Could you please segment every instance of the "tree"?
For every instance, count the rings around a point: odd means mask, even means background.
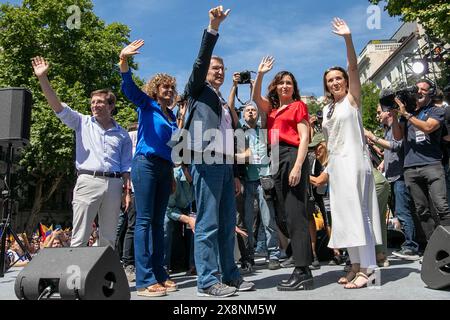
[[[121,48],[128,43],[129,28],[123,24],[115,23],[107,25],[93,13],[93,3],[89,0],[24,0],[21,5],[1,4],[0,12],[0,87],[26,87],[33,93],[32,123],[30,143],[23,152],[20,162],[21,168],[20,176],[30,185],[34,185],[34,195],[32,201],[31,215],[26,226],[26,232],[30,234],[40,220],[40,214],[42,207],[64,180],[70,179],[73,183],[74,171],[74,133],[59,121],[53,113],[42,94],[37,80],[33,73],[30,60],[33,56],[42,55],[51,63],[50,77],[52,85],[62,101],[67,102],[73,109],[89,114],[89,95],[93,90],[101,88],[111,88],[118,96],[117,104],[120,108],[116,120],[125,127],[137,118],[132,106],[120,93],[120,75],[116,65]],[[73,14],[67,9],[75,4],[81,12],[79,28],[73,28],[70,20]]]
[[[380,126],[376,118],[376,112],[377,106],[379,102],[379,95],[380,91],[374,83],[370,82],[363,84],[361,88],[362,112],[363,126],[367,129],[372,131],[377,129]]]
[[[446,0],[431,0],[425,1],[403,0],[369,0],[370,3],[377,5],[382,2],[386,3],[384,10],[387,11],[390,16],[401,16],[401,19],[406,22],[411,22],[418,21],[424,28],[431,41],[442,48],[445,43],[450,43],[450,3]],[[438,64],[441,71],[441,78],[437,80],[439,86],[444,87],[450,82],[450,66],[448,62],[448,53],[446,58]]]
[[[448,43],[450,42],[450,21],[449,17],[450,7],[448,0],[430,0],[426,1],[404,0],[369,0],[369,2],[376,5],[382,2],[386,3],[384,9],[392,16],[402,16],[402,20],[408,22],[417,21],[422,24],[429,35]]]
[[[325,105],[315,101],[312,101],[307,104],[309,113],[311,115],[315,115],[317,112],[318,111],[323,109],[324,106]]]

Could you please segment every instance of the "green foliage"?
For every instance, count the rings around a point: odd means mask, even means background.
[[[420,0],[369,0],[370,3],[378,5],[380,3],[385,3],[384,9],[388,12],[390,16],[401,16],[402,21],[409,22],[418,21],[424,28],[426,32],[431,38],[432,41],[438,44],[450,43],[450,2],[447,0],[430,0],[424,1]],[[448,63],[448,55],[446,57],[447,63],[443,62],[438,65],[441,70],[441,76],[437,82],[440,87],[444,87],[450,83],[450,66]]]
[[[437,83],[438,87],[443,88],[444,88],[449,85],[450,85],[450,61],[448,60],[438,64],[441,71],[440,72],[440,79],[437,80]]]
[[[447,0],[430,0],[424,1],[420,0],[369,0],[369,2],[376,5],[382,2],[386,3],[384,9],[392,16],[402,16],[402,21],[419,21],[425,28],[428,34],[445,42],[450,43],[450,2]]]
[[[367,129],[372,131],[377,129],[379,127],[379,123],[376,118],[376,111],[379,100],[379,95],[380,91],[374,83],[369,82],[362,85],[361,90],[362,108],[362,112],[363,126]]]
[[[314,101],[312,101],[307,104],[309,113],[311,115],[315,115],[317,112],[318,111],[323,109],[324,105]]]
[[[90,91],[102,88],[110,88],[117,94],[119,111],[116,120],[126,128],[128,124],[136,120],[136,114],[131,103],[126,100],[120,92],[120,75],[117,65],[119,52],[128,42],[129,28],[123,24],[115,23],[107,25],[94,14],[92,1],[88,0],[24,0],[22,5],[0,4],[0,87],[27,87],[33,95],[32,123],[30,144],[25,150],[20,161],[23,171],[22,176],[28,178],[28,183],[34,185],[39,182],[50,189],[55,181],[61,181],[61,176],[70,177],[74,171],[74,133],[59,121],[45,100],[31,66],[31,58],[38,55],[45,57],[50,63],[49,78],[58,96],[72,108],[84,114],[90,113],[89,106]],[[66,10],[72,5],[77,5],[81,11],[81,24],[79,29],[70,29],[67,23],[72,14]],[[34,199],[34,207],[39,199]],[[49,196],[44,189],[42,194]]]

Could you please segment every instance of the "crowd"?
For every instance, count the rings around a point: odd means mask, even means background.
[[[24,266],[29,262],[31,258],[39,253],[39,251],[45,248],[55,248],[70,247],[72,235],[71,227],[63,228],[59,225],[48,227],[41,223],[40,225],[30,238],[25,232],[16,235],[19,241],[17,241],[12,234],[6,239],[6,265],[5,263],[6,268]],[[92,227],[91,234],[88,241],[83,245],[90,246],[98,246],[98,228],[94,222]]]
[[[178,95],[174,76],[163,73],[155,74],[142,89],[135,84],[127,60],[145,45],[143,40],[133,41],[120,52],[119,59],[123,93],[136,107],[138,122],[126,131],[114,121],[115,95],[109,90],[96,90],[91,95],[91,116],[80,114],[59,100],[48,79],[49,64],[43,57],[34,57],[32,64],[44,94],[57,117],[76,132],[76,167],[78,174],[73,196],[73,228],[70,233],[55,229],[47,238],[33,238],[31,244],[23,237],[29,252],[35,254],[43,247],[110,245],[117,249],[129,281],[136,281],[137,295],[157,297],[179,289],[170,276],[183,246],[189,275],[197,275],[198,296],[228,297],[239,291],[255,291],[255,285],[242,277],[252,272],[257,257],[265,258],[270,270],[293,267],[292,274],[276,286],[281,291],[308,290],[315,288],[312,269],[320,268],[320,260],[328,259],[337,264],[345,264],[346,276],[336,279],[346,289],[364,288],[375,277],[375,267],[387,267],[387,222],[398,219],[405,238],[398,251],[392,253],[400,258],[411,260],[419,259],[433,231],[438,224],[449,225],[448,197],[450,188],[447,127],[450,115],[447,97],[429,80],[417,80],[414,105],[396,98],[391,105],[378,104],[377,117],[384,129],[384,137],[378,137],[363,127],[361,112],[361,88],[350,28],[342,19],[334,18],[332,31],[345,41],[348,68],[332,67],[323,73],[323,86],[329,103],[315,115],[309,114],[308,107],[300,98],[299,83],[290,71],[279,71],[271,80],[265,95],[262,91],[263,77],[275,67],[275,59],[269,56],[262,59],[255,80],[251,80],[252,101],[243,106],[241,119],[235,107],[235,92],[242,81],[240,73],[234,73],[232,89],[226,101],[220,90],[225,78],[224,59],[213,54],[219,28],[230,12],[221,6],[209,10],[209,26],[203,33],[199,52],[183,94]],[[23,264],[21,248],[11,243],[11,261]],[[236,239],[239,247],[239,262],[234,252]],[[90,228],[96,216],[99,227]],[[317,242],[327,240],[328,250]]]

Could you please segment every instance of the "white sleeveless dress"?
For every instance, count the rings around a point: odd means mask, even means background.
[[[363,246],[369,243],[381,244],[382,240],[379,211],[371,163],[368,149],[365,140],[362,123],[361,110],[352,106],[347,96],[342,101],[336,104],[332,116],[328,119],[328,115],[331,105],[327,105],[323,111],[323,129],[329,154],[329,162],[326,170],[329,175],[330,205],[332,221],[332,230],[328,247],[333,248],[346,248]],[[371,236],[373,241],[369,241]]]

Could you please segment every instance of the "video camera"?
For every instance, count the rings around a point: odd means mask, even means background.
[[[240,81],[239,79],[238,84],[250,84],[251,82],[251,71],[246,70],[239,73],[240,75]]]
[[[415,110],[418,97],[418,87],[415,85],[411,86],[403,87],[396,91],[389,89],[385,89],[381,91],[379,101],[380,105],[388,110],[396,109],[399,107],[395,101],[395,98],[398,98],[405,106],[406,111],[411,113]]]

